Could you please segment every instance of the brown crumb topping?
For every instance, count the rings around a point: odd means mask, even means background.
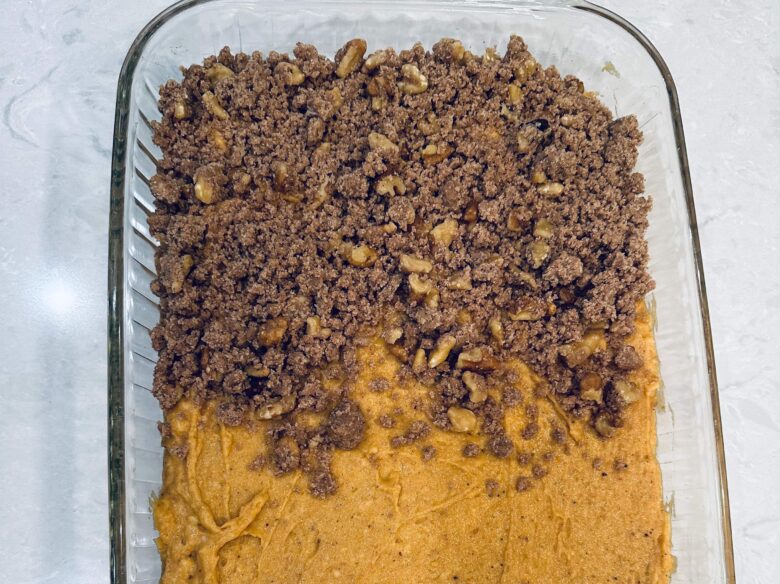
[[[627,469],[629,464],[622,459],[618,458],[613,461],[613,470],[618,471],[618,472],[623,471]]]
[[[309,487],[311,492],[315,497],[324,498],[334,493],[337,489],[337,484],[333,475],[329,469],[320,468],[311,474]]]
[[[160,297],[161,319],[151,337],[158,354],[153,391],[164,409],[172,408],[185,394],[196,401],[217,400],[219,421],[231,425],[272,419],[270,464],[279,475],[302,467],[309,475],[311,492],[324,497],[337,487],[327,465],[332,448],[356,448],[365,433],[366,418],[349,395],[356,364],[355,350],[376,332],[409,373],[434,389],[429,414],[432,424],[449,429],[472,414],[479,418],[492,455],[508,456],[513,446],[501,427],[500,409],[521,404],[521,394],[506,390],[498,410],[484,394],[483,377],[491,381],[506,360],[519,357],[549,382],[550,393],[571,416],[589,416],[599,434],[607,438],[622,424],[621,412],[634,395],[624,373],[641,366],[641,358],[624,340],[632,331],[635,303],[652,289],[644,237],[650,205],[641,176],[633,171],[641,135],[634,116],[617,119],[575,78],[538,65],[519,36],[512,36],[504,56],[478,57],[466,52],[454,58],[453,41],[445,39],[426,52],[420,44],[399,52],[389,49],[373,60],[362,40],[351,41],[330,61],[310,45],[298,44],[292,54],[232,54],[227,48],[160,88],[161,121],[154,123],[154,140],[164,154],[151,184],[157,203],[148,225],[159,243],[153,292]],[[319,429],[295,428],[291,421],[299,411],[324,412],[328,421]],[[426,434],[410,430],[392,440],[403,446]],[[521,438],[530,439],[538,432],[538,423],[530,421]],[[385,391],[385,380],[375,380],[368,390]]]
[[[488,450],[495,456],[501,458],[507,457],[511,452],[513,448],[513,443],[506,434],[500,433],[502,434],[497,434],[491,437],[488,442]]]
[[[437,452],[435,447],[431,445],[425,445],[421,450],[421,457],[424,462],[428,462],[434,458]]]
[[[473,443],[466,443],[463,447],[462,451],[462,455],[467,458],[473,458],[479,455],[481,450],[477,444]]]
[[[516,482],[516,489],[518,492],[522,492],[526,491],[531,488],[533,483],[531,478],[524,476],[519,476]]]
[[[380,378],[369,381],[369,388],[371,391],[380,392],[385,391],[390,388],[390,382],[385,379]]]
[[[173,436],[172,428],[169,422],[157,422],[157,428],[159,433],[162,441],[164,441],[169,438]]]
[[[485,487],[487,496],[491,498],[496,497],[500,495],[500,485],[498,481],[494,479],[487,479],[485,482]]]
[[[344,450],[350,450],[356,448],[362,440],[365,432],[366,421],[364,416],[358,405],[353,401],[345,399],[338,404],[330,413],[328,419],[328,436],[331,442],[336,448]]]
[[[408,445],[427,437],[430,433],[432,427],[427,423],[421,420],[414,420],[403,434],[392,437],[390,443],[392,447],[396,448]]]
[[[174,456],[182,460],[186,459],[187,455],[189,451],[189,444],[178,444],[172,446],[168,448],[168,451]]]

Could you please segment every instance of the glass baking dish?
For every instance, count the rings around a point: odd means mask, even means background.
[[[539,61],[580,77],[588,89],[597,91],[616,116],[636,113],[645,136],[637,165],[655,202],[648,234],[651,257],[650,271],[658,286],[648,300],[656,316],[655,332],[664,386],[658,409],[658,457],[662,468],[664,495],[671,513],[673,552],[678,561],[673,583],[710,584],[735,582],[724,457],[713,353],[691,185],[675,86],[661,57],[645,37],[625,20],[593,4],[576,0],[448,0],[363,2],[342,0],[186,0],[161,13],[144,28],[130,48],[119,78],[112,165],[109,261],[109,466],[112,583],[152,583],[161,574],[149,501],[161,485],[162,451],[156,424],[162,413],[150,392],[155,355],[148,333],[158,320],[157,300],[148,287],[154,276],[155,241],[149,234],[146,218],[155,206],[148,186],[160,151],[152,144],[150,120],[159,118],[156,103],[158,87],[168,79],[180,77],[179,66],[198,62],[227,45],[236,51],[291,51],[296,41],[310,42],[330,56],[349,39],[360,36],[368,41],[369,49],[390,46],[405,49],[420,40],[427,48],[442,37],[456,37],[475,53],[496,45],[501,50],[512,32],[522,35]]]

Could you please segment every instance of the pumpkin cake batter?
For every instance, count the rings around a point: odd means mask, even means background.
[[[268,456],[264,421],[250,428],[224,426],[215,419],[213,403],[201,408],[183,399],[166,417],[173,431],[167,442],[189,448],[185,460],[166,452],[163,490],[153,509],[159,534],[158,545],[166,569],[161,583],[233,584],[298,582],[401,583],[447,582],[490,583],[608,582],[667,583],[672,566],[668,515],[662,507],[660,470],[655,457],[655,403],[658,380],[654,346],[648,314],[641,309],[636,334],[630,341],[644,358],[644,367],[632,375],[643,394],[628,410],[625,428],[607,441],[578,421],[568,421],[548,397],[531,398],[537,379],[520,364],[518,386],[538,408],[539,435],[530,441],[521,438],[528,419],[522,406],[507,410],[506,424],[519,456],[500,459],[482,453],[469,460],[462,455],[465,444],[484,445],[484,436],[434,430],[417,444],[394,449],[390,438],[422,416],[412,405],[416,398],[425,399],[426,388],[418,384],[392,385],[384,391],[359,390],[355,397],[370,420],[400,407],[405,410],[395,418],[395,429],[371,424],[360,447],[334,455],[333,470],[340,489],[324,501],[308,495],[299,470],[279,478],[256,462]],[[371,378],[394,379],[398,364],[379,340],[359,352],[359,388],[369,388]],[[558,425],[567,427],[566,440],[553,448],[545,437]],[[517,475],[533,477],[534,473],[547,475],[523,489],[518,491]],[[423,460],[428,447],[436,449],[430,461]]]
[[[634,167],[642,135],[635,117],[616,118],[578,79],[541,66],[514,35],[502,55],[490,48],[478,57],[452,38],[398,52],[387,48],[368,54],[365,40],[352,39],[330,61],[310,45],[298,44],[292,54],[232,54],[227,48],[160,88],[161,121],[153,123],[155,142],[164,153],[150,182],[156,207],[147,222],[159,244],[152,291],[160,297],[160,321],[150,336],[158,358],[152,390],[162,406],[163,486],[153,505],[164,584],[410,583],[459,582],[473,584],[624,583],[665,584],[671,573],[669,518],[663,507],[660,471],[655,455],[655,406],[659,367],[644,297],[653,288],[644,236],[651,202]]]

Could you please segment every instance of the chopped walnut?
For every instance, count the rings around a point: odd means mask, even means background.
[[[383,177],[378,180],[376,186],[376,191],[378,194],[387,196],[402,195],[406,193],[406,187],[403,181],[399,176],[390,174]]]
[[[203,176],[200,177],[196,176],[194,187],[194,192],[195,198],[205,204],[210,204],[215,203],[217,187],[213,181],[209,177]]]
[[[347,245],[345,249],[344,255],[349,264],[356,267],[369,267],[373,265],[378,258],[378,253],[366,245],[356,245],[358,246]]]
[[[463,351],[459,354],[456,363],[456,368],[472,371],[481,372],[488,372],[499,368],[499,362],[485,349],[478,347]]]
[[[551,196],[549,197],[557,196],[563,193],[564,189],[563,183],[555,182],[546,182],[538,187],[539,193],[545,196]]]
[[[458,234],[458,222],[453,219],[447,219],[433,228],[430,232],[435,243],[444,247],[448,247],[457,236]]]
[[[553,233],[553,227],[550,221],[546,219],[541,219],[536,222],[534,227],[533,234],[537,237],[548,239],[552,237]]]
[[[453,431],[461,433],[473,433],[477,427],[477,419],[475,413],[467,409],[455,406],[451,406],[447,411],[447,415]]]
[[[508,315],[511,321],[531,321],[538,320],[544,317],[547,311],[547,306],[542,299],[534,297],[524,297],[519,303],[515,312],[509,312]]]
[[[275,74],[281,78],[286,85],[295,86],[301,85],[305,80],[305,75],[295,64],[287,62],[280,62],[275,69]]]
[[[434,368],[445,362],[451,350],[455,347],[456,341],[452,335],[445,335],[440,337],[428,360],[428,365],[430,368]]]
[[[498,343],[503,343],[504,339],[504,332],[503,325],[501,321],[500,317],[494,316],[489,319],[489,329],[492,336]]]
[[[373,132],[368,135],[368,140],[371,150],[375,151],[382,156],[389,156],[393,157],[398,155],[399,151],[398,146],[391,141],[388,137],[379,133]]]
[[[211,91],[207,91],[202,96],[202,100],[207,110],[215,117],[221,120],[227,120],[229,116],[228,112],[222,107],[216,97]]]
[[[602,350],[606,348],[606,342],[602,331],[591,331],[585,335],[581,341],[577,343],[565,345],[559,350],[560,355],[563,357],[569,367],[576,367],[583,363],[598,350]]]
[[[430,273],[433,268],[432,262],[406,254],[401,254],[399,264],[402,271],[409,273]]]
[[[219,63],[217,63],[205,70],[206,77],[212,86],[221,80],[233,77],[234,73],[231,69]]]
[[[520,83],[525,83],[534,73],[538,67],[538,63],[530,56],[514,69],[515,79]]]
[[[259,327],[258,338],[262,346],[269,347],[280,344],[286,332],[289,323],[286,319],[279,317],[280,318],[275,318],[263,324]]]
[[[509,102],[513,105],[518,105],[522,103],[524,99],[524,95],[522,90],[519,86],[515,84],[510,84],[508,90],[508,94]]]
[[[433,283],[418,273],[411,273],[408,280],[410,289],[412,293],[413,298],[418,299],[422,298],[429,294],[433,288]]]
[[[367,47],[366,41],[362,39],[353,39],[346,44],[344,48],[344,53],[336,69],[336,75],[340,78],[344,78],[359,68],[361,64],[364,53],[365,54]]]
[[[424,147],[421,153],[425,163],[430,165],[439,163],[446,159],[454,150],[447,144],[429,144]]]
[[[483,403],[488,397],[487,392],[485,389],[485,378],[478,374],[470,371],[465,371],[463,375],[463,382],[469,390],[469,400],[473,403]]]
[[[255,414],[258,419],[270,419],[279,417],[290,412],[295,408],[296,402],[296,398],[292,395],[288,395],[275,402],[262,406],[256,410]]]
[[[533,241],[530,246],[530,253],[533,267],[537,268],[541,267],[545,260],[549,257],[550,251],[550,246],[546,241],[540,240]]]
[[[411,95],[416,95],[425,91],[428,87],[428,81],[426,76],[421,73],[416,65],[408,64],[404,64],[401,69],[403,81],[399,83],[399,90],[403,93]]]
[[[615,392],[622,403],[628,405],[637,401],[641,396],[641,390],[635,383],[624,380],[619,380],[614,382],[613,387]]]
[[[363,71],[368,73],[375,70],[388,61],[389,55],[387,50],[378,50],[370,55],[365,61],[363,67]]]
[[[177,100],[174,105],[174,115],[175,119],[180,120],[188,118],[192,115],[192,110],[190,106],[186,101],[182,100]]]
[[[603,400],[602,388],[604,383],[602,378],[599,374],[592,372],[587,372],[579,382],[580,397],[584,399],[601,403]]]

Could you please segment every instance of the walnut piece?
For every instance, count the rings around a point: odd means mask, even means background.
[[[368,48],[365,40],[357,38],[349,41],[345,46],[345,51],[336,69],[336,75],[343,79],[360,67],[363,56]]]
[[[519,105],[524,99],[524,95],[522,90],[519,86],[515,84],[510,84],[508,90],[508,101],[513,105]]]
[[[465,271],[453,273],[447,280],[446,283],[447,287],[451,289],[468,291],[473,288],[470,275]]]
[[[363,65],[363,71],[367,73],[373,71],[381,66],[387,62],[389,55],[387,50],[378,50],[371,54],[365,61]]]
[[[425,297],[433,288],[433,283],[429,280],[418,273],[411,273],[408,279],[410,290],[411,290],[413,298],[418,299]]]
[[[393,157],[399,155],[399,147],[395,144],[385,135],[375,132],[371,132],[368,137],[368,140],[370,149],[385,157],[389,156]]]
[[[534,58],[529,57],[521,63],[514,71],[515,79],[520,83],[526,82],[533,74],[537,70],[538,64]]]
[[[485,378],[478,374],[470,371],[464,371],[462,378],[464,383],[469,390],[469,400],[473,403],[483,403],[487,398],[487,393],[485,389]]]
[[[329,337],[332,331],[328,328],[322,327],[320,316],[314,316],[306,318],[306,335],[309,336],[319,338],[325,338]]]
[[[495,316],[490,318],[488,324],[490,332],[493,338],[499,343],[503,343],[504,339],[504,329],[500,317]]]
[[[433,267],[432,263],[426,260],[422,259],[406,254],[401,254],[400,259],[400,267],[402,271],[409,273],[430,273]]]
[[[294,395],[288,395],[276,401],[261,407],[256,410],[256,417],[265,420],[279,417],[293,410],[295,407],[297,401]]]
[[[378,258],[378,254],[371,248],[364,244],[355,246],[349,245],[345,247],[344,256],[350,265],[357,267],[369,267],[375,263]]]
[[[397,175],[392,174],[390,175],[385,175],[377,181],[375,191],[376,189],[377,194],[388,196],[401,195],[405,194],[407,189],[403,180]]]
[[[227,152],[228,148],[228,144],[223,134],[217,129],[213,129],[209,134],[209,140],[215,149],[223,153]]]
[[[222,64],[217,63],[205,70],[206,77],[212,86],[220,81],[234,76],[234,72],[230,69]]]
[[[286,332],[289,323],[285,318],[277,317],[262,324],[259,328],[258,335],[258,339],[261,345],[265,347],[269,347],[280,344]]]
[[[452,147],[445,143],[441,144],[429,144],[424,147],[421,153],[424,161],[426,165],[438,164],[447,158],[453,151]]]
[[[530,244],[530,251],[533,268],[539,268],[549,256],[550,252],[550,245],[542,240],[536,240]]]
[[[546,239],[552,238],[553,232],[553,227],[550,221],[546,219],[539,219],[536,223],[534,227],[533,233],[536,237],[540,237]]]
[[[462,351],[458,356],[456,363],[456,368],[470,371],[474,371],[483,373],[497,369],[500,365],[496,358],[480,347],[476,347],[468,350]]]
[[[542,299],[534,297],[524,297],[519,301],[516,311],[507,313],[511,321],[533,321],[538,320],[545,316],[547,311],[547,307],[545,303]]]
[[[603,331],[590,331],[584,336],[582,340],[576,343],[564,345],[559,349],[559,353],[564,359],[570,368],[576,367],[582,364],[592,355],[597,351],[606,349],[606,341],[604,337]]]
[[[286,85],[295,86],[301,85],[305,80],[305,75],[296,64],[285,62],[280,62],[275,69],[275,73]]]
[[[641,396],[641,390],[635,383],[624,380],[618,380],[613,383],[613,389],[623,404],[628,405],[637,401]]]
[[[603,380],[601,376],[594,372],[587,372],[579,382],[580,397],[599,403],[603,402]]]
[[[402,78],[403,80],[398,84],[399,90],[403,93],[410,95],[417,95],[428,89],[428,81],[426,76],[422,74],[417,66],[412,64],[404,64],[401,69]]]
[[[470,410],[456,406],[452,406],[447,410],[447,415],[451,425],[451,429],[455,432],[464,433],[472,433],[476,430],[477,424],[477,419],[475,414]]]
[[[458,235],[458,222],[453,219],[447,219],[432,229],[430,232],[436,244],[447,248]]]
[[[205,176],[196,176],[194,190],[195,198],[205,204],[211,204],[215,202],[216,198],[216,186],[213,181]]]
[[[221,120],[228,120],[229,115],[225,109],[220,104],[216,96],[210,91],[206,91],[202,96],[202,100],[207,110],[215,117]]]
[[[563,183],[555,182],[546,182],[538,187],[539,193],[545,196],[552,197],[557,196],[563,193],[564,189]]]
[[[174,118],[178,120],[189,118],[191,116],[192,112],[191,108],[187,102],[183,100],[177,100],[174,104]]]
[[[186,254],[180,257],[180,270],[175,270],[170,288],[173,293],[179,293],[183,288],[184,281],[194,265],[194,260],[192,256],[188,254]]]
[[[428,365],[430,368],[434,368],[446,361],[451,351],[455,347],[456,341],[454,336],[448,334],[439,338],[435,347],[431,353],[428,361]]]

